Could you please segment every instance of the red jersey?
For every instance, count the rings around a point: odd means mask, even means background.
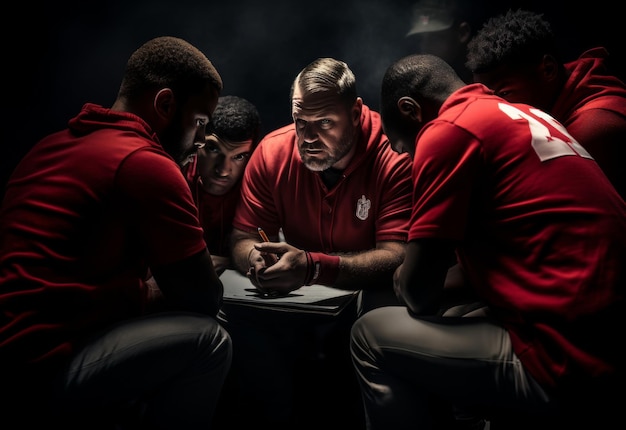
[[[86,104],[78,116],[69,122],[69,128],[46,137],[31,149],[15,169],[8,183],[0,214],[0,358],[16,363],[44,363],[68,356],[76,343],[84,340],[84,335],[117,321],[141,314],[146,297],[143,281],[147,268],[177,261],[202,251],[205,245],[192,196],[178,165],[161,147],[154,133],[144,121],[133,114],[112,111],[93,104]]]
[[[564,65],[568,74],[568,79],[550,111],[551,115],[564,125],[570,134],[581,143],[600,165],[623,198],[626,198],[626,175],[623,170],[623,161],[626,157],[626,85],[618,78],[608,73],[606,63],[607,51],[603,48],[595,48],[585,52],[577,60]]]
[[[440,109],[439,117],[425,126],[418,136],[413,164],[414,202],[409,239],[434,238],[459,241],[458,255],[471,283],[509,332],[514,350],[533,377],[545,386],[562,388],[597,377],[610,375],[619,361],[615,337],[602,334],[617,328],[623,316],[626,243],[626,205],[590,156],[552,116],[526,105],[506,103],[480,84],[472,84],[453,93]]]
[[[204,238],[209,250],[212,255],[225,256],[230,256],[230,234],[232,231],[232,221],[235,213],[235,209],[240,196],[241,181],[239,181],[226,193],[222,195],[212,195],[205,191],[201,183],[201,178],[197,170],[197,157],[193,156],[190,160],[183,168],[183,172],[191,189],[192,195],[195,203],[198,208],[200,221],[204,231]]]
[[[298,150],[294,125],[288,125],[267,135],[252,154],[243,177],[242,196],[232,224],[240,230],[256,233],[257,227],[261,227],[270,235],[276,235],[281,226],[287,242],[301,249],[326,253],[363,251],[374,248],[377,241],[406,241],[411,205],[410,157],[394,152],[382,130],[379,114],[363,106],[361,117],[361,132],[357,143],[357,151],[335,186],[330,190],[324,185],[319,172],[310,171],[302,162]]]

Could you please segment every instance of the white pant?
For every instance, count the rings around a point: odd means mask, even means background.
[[[363,397],[368,429],[430,429],[432,425],[432,396],[466,412],[475,411],[482,414],[486,407],[540,411],[551,408],[550,398],[526,371],[513,351],[507,331],[486,317],[439,317],[417,318],[410,315],[404,306],[391,306],[371,310],[354,323],[351,333],[351,354]]]

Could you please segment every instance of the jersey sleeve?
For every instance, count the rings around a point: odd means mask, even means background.
[[[149,150],[139,150],[128,156],[118,171],[116,186],[120,188],[127,201],[128,210],[133,213],[140,242],[144,245],[150,266],[157,266],[179,261],[196,254],[206,248],[201,227],[199,223],[197,209],[193,201],[190,189],[180,168],[172,159],[160,153]]]
[[[395,158],[395,160],[387,164],[387,168],[383,170],[385,175],[377,181],[382,185],[382,196],[380,212],[377,214],[376,231],[376,241],[406,241],[408,237],[408,233],[409,221],[411,213],[412,184],[411,177],[411,160],[408,154],[400,155],[395,153],[389,154]]]
[[[480,143],[463,129],[446,122],[436,122],[425,128],[419,136],[413,163],[413,207],[408,240],[423,238],[434,238],[456,240],[462,239],[465,233],[472,191],[479,180],[481,149]]]

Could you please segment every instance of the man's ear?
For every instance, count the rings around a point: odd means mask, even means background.
[[[363,101],[361,97],[357,97],[357,98],[352,108],[352,121],[354,126],[357,126],[360,122],[361,115],[363,103]]]
[[[541,63],[539,67],[539,71],[543,79],[548,82],[552,82],[558,78],[559,66],[558,61],[551,55],[547,54],[542,57]]]
[[[422,110],[420,105],[412,98],[408,96],[404,96],[398,100],[397,104],[401,117],[407,119],[412,122],[422,123]]]
[[[165,88],[158,91],[154,98],[154,105],[155,113],[157,117],[160,121],[165,123],[169,123],[174,116],[176,111],[176,101],[172,90],[168,88]]]

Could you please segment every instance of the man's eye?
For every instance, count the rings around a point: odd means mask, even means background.
[[[207,121],[204,119],[196,119],[196,126],[199,127],[203,127],[205,126]]]
[[[306,126],[307,122],[301,119],[297,119],[293,120],[295,121],[296,128],[300,129],[304,129]]]
[[[221,152],[219,148],[216,144],[210,143],[208,143],[205,148],[207,152],[215,153],[219,153]]]
[[[334,123],[332,120],[328,119],[322,119],[316,121],[312,123],[316,128],[321,129],[328,129],[332,127]],[[309,124],[308,122],[300,119],[295,119],[295,124],[297,129],[302,130]]]
[[[242,161],[246,160],[249,156],[251,154],[247,153],[241,153],[243,154],[238,154],[233,157],[234,160],[237,161]]]

